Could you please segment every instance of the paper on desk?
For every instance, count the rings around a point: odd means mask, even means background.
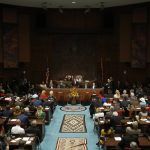
[[[17,119],[11,119],[11,121],[17,121]]]
[[[16,141],[17,140],[12,140],[9,142],[15,143]]]
[[[30,141],[33,141],[34,139],[34,137],[30,137]]]
[[[17,141],[21,139],[22,138],[16,138],[15,140]]]
[[[139,119],[142,121],[147,121],[146,117],[145,119]]]
[[[121,137],[114,137],[115,141],[121,141]]]
[[[101,119],[100,123],[104,123],[103,119],[102,121]]]
[[[142,109],[139,107],[135,108],[138,109]]]
[[[111,106],[111,104],[109,103],[104,103],[103,106]]]
[[[128,123],[127,121],[127,124],[131,124],[133,123],[129,121]]]
[[[99,109],[104,109],[104,107],[99,107]]]
[[[23,140],[24,141],[28,141],[30,137],[23,137],[22,141]]]
[[[27,141],[26,144],[31,144],[31,141]]]

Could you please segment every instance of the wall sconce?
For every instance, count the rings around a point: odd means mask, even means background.
[[[84,14],[88,14],[89,13],[91,9],[90,6],[86,6],[86,8],[84,12]]]
[[[63,7],[61,6],[59,6],[59,11],[62,15],[63,11]]]

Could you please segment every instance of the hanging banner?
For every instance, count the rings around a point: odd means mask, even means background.
[[[4,68],[17,68],[18,66],[18,39],[17,24],[11,23],[3,23],[3,56]]]
[[[132,47],[131,45],[132,51],[132,67],[135,68],[145,68],[146,66],[146,45],[147,41],[146,40],[147,38],[146,33],[147,35],[146,24],[144,23],[136,23],[133,25],[132,34],[133,32],[132,41]]]
[[[147,10],[144,8],[138,8],[133,11],[132,26],[132,34],[131,45],[132,57],[131,64],[132,68],[145,68],[146,66],[146,57],[147,41]]]

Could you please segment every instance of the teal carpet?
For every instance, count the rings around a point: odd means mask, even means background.
[[[78,112],[69,112],[61,111],[60,108],[62,106],[57,106],[53,116],[53,118],[49,125],[46,125],[46,131],[45,136],[43,141],[40,145],[41,150],[55,150],[57,142],[58,137],[82,137],[87,139],[87,149],[90,150],[99,150],[99,146],[98,148],[96,144],[98,141],[98,135],[93,130],[94,126],[93,121],[90,117],[89,110],[89,106],[85,106],[88,108],[84,111]],[[59,133],[64,114],[84,114],[85,116],[85,120],[87,131],[86,133]]]

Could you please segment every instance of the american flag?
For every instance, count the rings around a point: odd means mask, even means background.
[[[46,80],[45,81],[47,82],[45,82],[47,86],[49,82],[49,67],[47,67],[46,72]]]

